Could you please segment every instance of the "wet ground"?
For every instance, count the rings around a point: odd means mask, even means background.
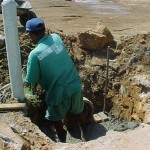
[[[123,6],[120,4],[115,0],[105,1],[107,0],[100,1],[102,0],[75,0],[75,2],[80,3],[82,5],[87,5],[89,9],[91,12],[92,13],[100,15],[107,15],[111,14],[116,15],[119,13],[119,15],[125,15],[126,13],[126,16],[129,12],[129,8],[125,6]]]

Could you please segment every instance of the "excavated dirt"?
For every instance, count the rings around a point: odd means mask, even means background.
[[[150,23],[148,18],[149,6],[150,8],[149,1],[126,1],[128,0],[117,1],[122,10],[120,14],[111,12],[111,9],[107,10],[110,13],[106,14],[100,12],[101,16],[98,14],[89,12],[91,5],[80,5],[71,1],[47,1],[42,2],[38,0],[31,0],[34,12],[40,17],[44,19],[46,23],[49,32],[56,32],[60,34],[66,45],[69,53],[77,68],[81,77],[82,83],[83,96],[91,100],[95,106],[94,113],[102,111],[103,109],[105,94],[106,72],[106,55],[107,45],[94,51],[79,48],[77,32],[86,31],[87,29],[94,30],[98,22],[105,24],[112,33],[114,37],[114,41],[109,44],[111,48],[109,59],[110,58],[108,89],[108,93],[106,96],[106,113],[111,117],[110,121],[100,124],[93,124],[88,126],[86,130],[87,137],[87,141],[91,140],[95,140],[94,145],[98,144],[96,139],[106,135],[107,131],[111,129],[118,131],[122,131],[128,129],[133,129],[138,126],[140,122],[150,123],[144,119],[145,115],[148,111],[141,108],[145,103],[149,105],[149,99],[143,104],[139,95],[144,92],[150,90],[142,85],[138,85],[134,80],[134,76],[147,75],[146,78],[149,78],[150,68],[149,69],[150,62],[149,58],[150,52],[150,36],[149,27]],[[30,100],[27,111],[23,112],[10,112],[2,111],[0,114],[0,121],[6,123],[11,127],[28,142],[33,150],[46,149],[60,149],[60,147],[66,149],[80,149],[81,147],[85,149],[92,149],[90,142],[87,147],[82,145],[80,148],[76,146],[60,145],[52,141],[55,135],[52,128],[49,134],[47,124],[43,122],[43,117],[45,106],[40,103],[42,102],[35,103]],[[19,41],[20,45],[22,66],[25,71],[28,54],[34,47],[29,38],[24,32],[24,28],[18,22],[19,30]],[[0,50],[0,89],[5,85],[9,83],[9,79],[6,50],[4,45]],[[17,99],[12,99],[10,93],[10,89],[0,90],[0,103],[13,103],[17,102]],[[81,139],[76,140],[72,139],[68,143],[76,143],[81,142]],[[1,35],[3,33],[3,25],[1,19],[0,28]],[[51,139],[50,139],[44,134],[45,132]],[[39,128],[44,132],[43,134],[39,129]],[[119,132],[117,136],[121,136]],[[101,145],[104,141],[100,141]]]

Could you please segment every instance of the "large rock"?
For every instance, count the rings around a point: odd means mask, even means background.
[[[12,131],[12,130],[7,124],[0,122],[0,148],[1,150],[3,149],[7,149],[7,148],[15,150],[29,150],[31,149],[28,143],[24,140],[17,134]]]
[[[100,25],[97,29],[96,31],[89,31],[82,33],[78,33],[79,41],[79,46],[83,49],[92,50],[96,50],[103,47],[107,44],[113,41],[113,37],[111,33],[104,25]]]
[[[105,35],[107,37],[108,41],[112,41],[113,40],[113,36],[106,26],[101,24],[97,24],[96,32],[99,34]]]

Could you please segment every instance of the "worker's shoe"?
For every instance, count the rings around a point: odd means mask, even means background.
[[[64,128],[61,133],[57,133],[59,141],[63,143],[67,142],[66,141],[67,132]]]

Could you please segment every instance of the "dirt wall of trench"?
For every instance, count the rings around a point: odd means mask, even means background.
[[[150,48],[149,50],[150,40],[150,33],[146,34],[142,34],[128,37],[121,37],[119,41],[111,43],[110,42],[111,48],[109,59],[110,59],[108,79],[108,92],[106,96],[106,112],[110,112],[117,117],[129,120],[135,119],[133,116],[135,108],[137,104],[140,100],[139,95],[142,91],[140,87],[136,86],[131,86],[131,77],[138,74],[149,73],[149,54]],[[64,41],[68,49],[68,51],[78,70],[82,81],[82,86],[83,96],[86,97],[92,101],[95,107],[95,113],[101,111],[102,111],[104,103],[105,92],[106,80],[106,55],[107,45],[94,51],[90,51],[85,49],[80,49],[78,41],[78,37],[71,35],[67,35],[59,33]],[[21,54],[22,66],[25,71],[28,54],[34,47],[34,46],[27,35],[21,32],[20,31],[19,36]],[[1,67],[0,72],[0,76],[1,86],[9,83],[8,69],[6,55],[6,49],[4,46],[1,50],[0,56],[1,60],[0,65]],[[120,91],[122,87],[125,87],[127,94],[125,98]],[[144,114],[140,112],[136,118],[143,119]],[[98,65],[93,65],[92,61],[98,61]],[[49,30],[48,32],[53,33]]]

